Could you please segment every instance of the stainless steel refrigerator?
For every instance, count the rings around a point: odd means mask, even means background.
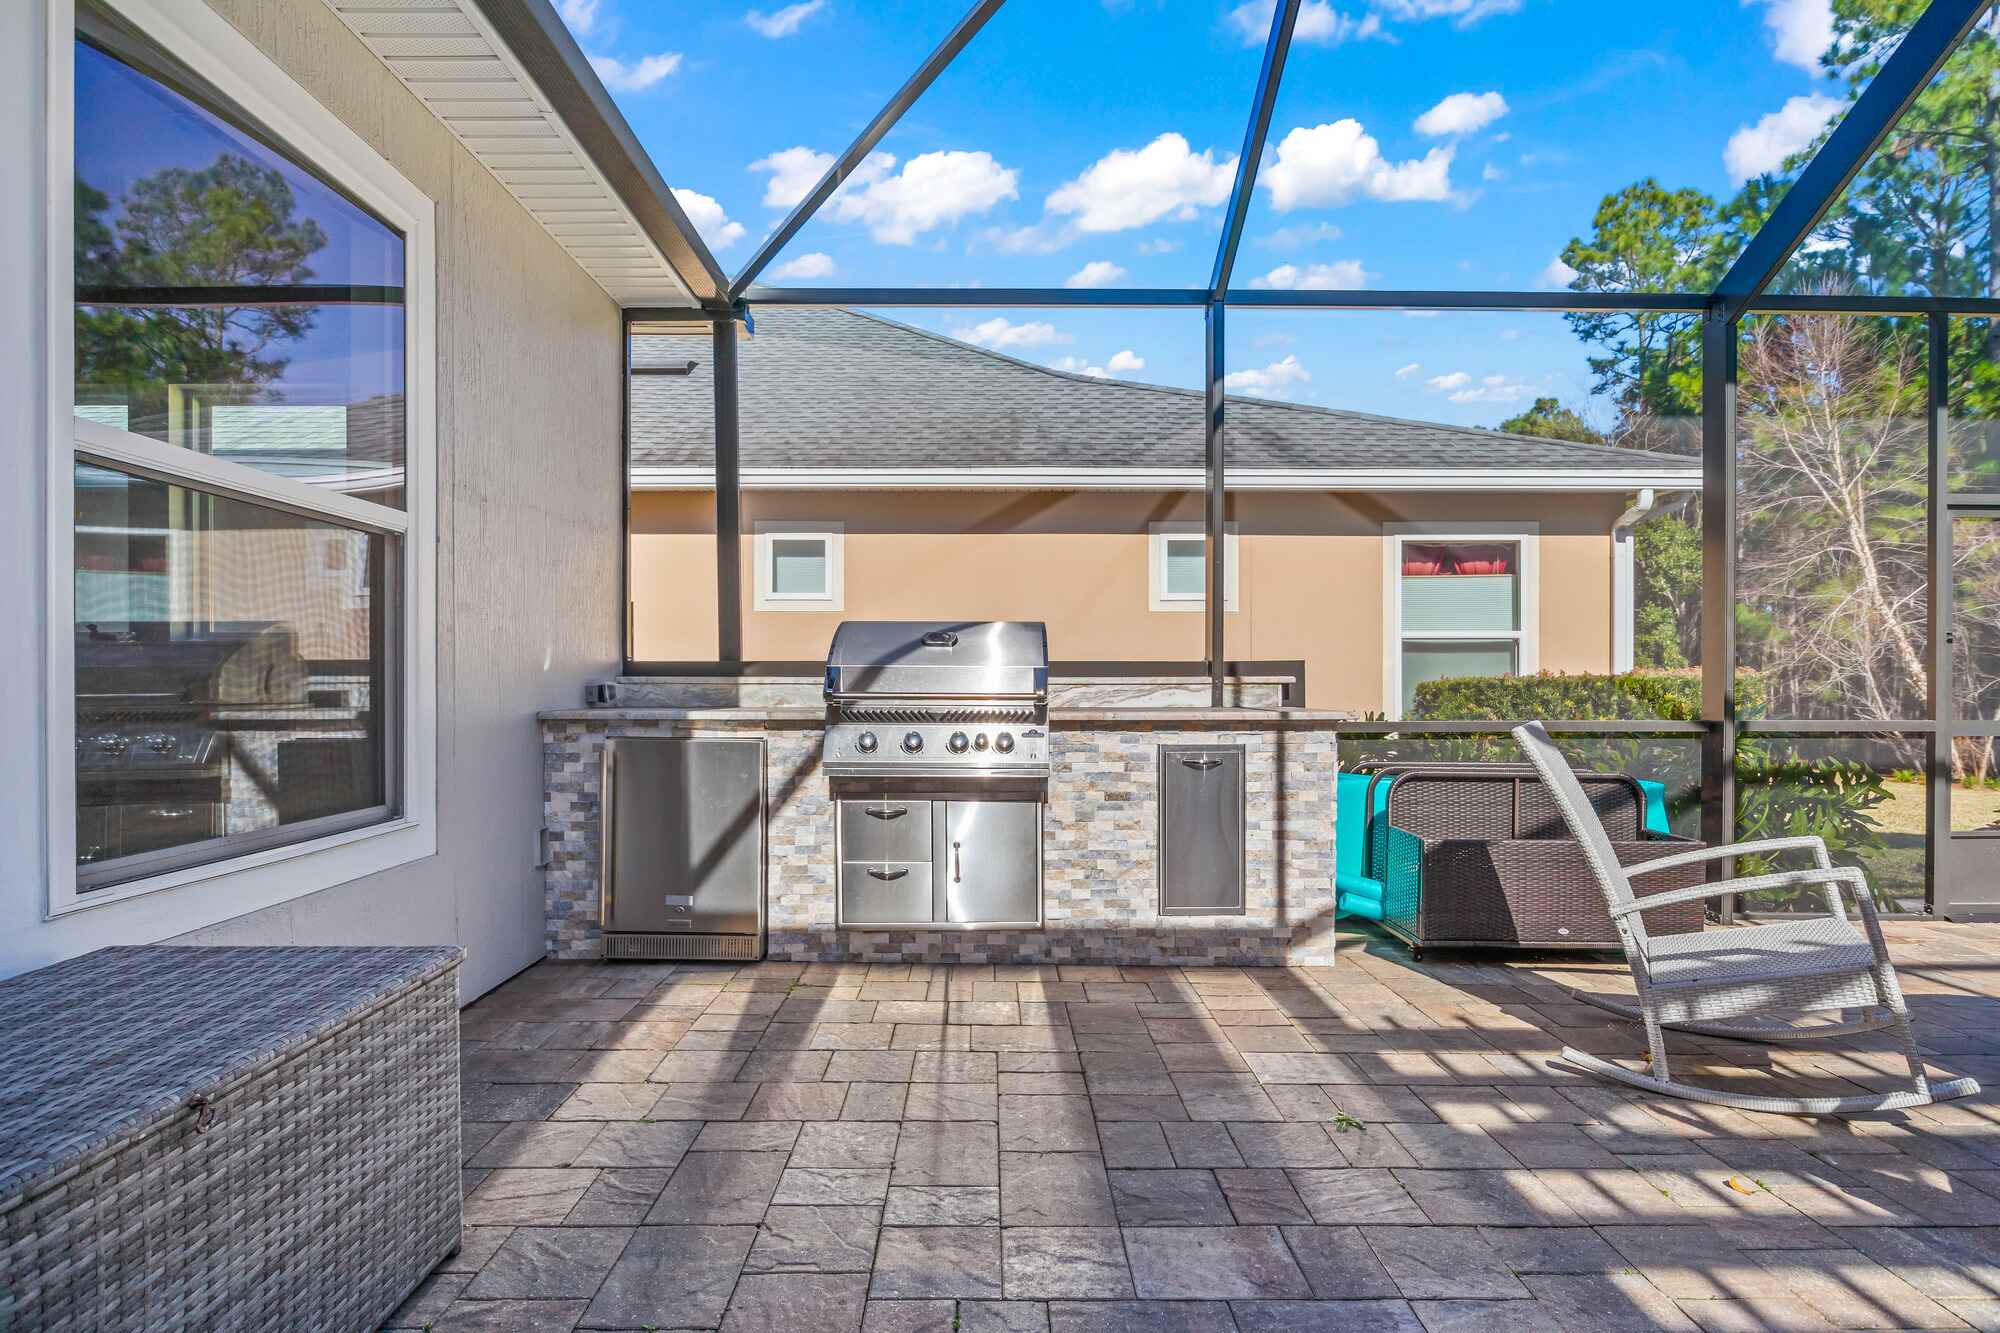
[[[765,743],[759,738],[617,737],[606,742],[603,779],[601,911],[607,958],[755,960],[763,955],[765,867]]]

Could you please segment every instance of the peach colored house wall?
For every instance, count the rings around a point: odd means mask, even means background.
[[[819,660],[839,620],[959,617],[1042,619],[1049,625],[1051,656],[1060,660],[1200,660],[1203,656],[1203,615],[1149,610],[1149,524],[1200,521],[1201,497],[1192,493],[1011,491],[757,491],[744,492],[743,593],[744,655],[751,660]],[[1227,649],[1232,658],[1305,660],[1309,707],[1383,709],[1383,525],[1414,522],[1540,523],[1541,667],[1561,671],[1606,671],[1612,661],[1612,523],[1628,501],[1621,495],[1405,493],[1243,492],[1230,496],[1230,517],[1239,534],[1239,609],[1227,618]],[[712,499],[707,492],[635,492],[632,498],[631,586],[634,656],[641,660],[706,660],[716,656]],[[844,598],[840,612],[753,610],[754,526],[761,521],[839,522],[844,528]]]

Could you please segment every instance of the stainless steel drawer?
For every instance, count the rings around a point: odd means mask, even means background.
[[[913,863],[844,861],[839,870],[839,916],[841,925],[928,925],[933,919],[933,867],[929,862]],[[928,844],[928,820],[923,826]]]
[[[841,857],[843,861],[929,862],[932,858],[932,802],[925,800],[873,799],[865,801],[845,799],[839,803]]]

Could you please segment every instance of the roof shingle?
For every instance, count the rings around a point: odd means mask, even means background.
[[[1202,395],[1197,391],[1068,374],[849,309],[779,307],[757,311],[754,335],[739,348],[741,464],[745,469],[1201,468],[1204,451]],[[1231,395],[1228,401],[1227,440],[1229,466],[1248,469],[1561,469],[1646,472],[1700,468],[1695,458],[1416,421]],[[697,360],[691,375],[635,375],[632,385],[632,463],[641,467],[708,467],[713,461],[712,368],[705,344],[694,353],[686,338],[638,336],[632,352],[636,367]]]

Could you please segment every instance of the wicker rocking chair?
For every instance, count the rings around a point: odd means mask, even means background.
[[[1834,866],[1818,837],[1781,838],[1693,851],[1623,867],[1575,776],[1541,724],[1530,722],[1512,732],[1543,778],[1603,890],[1636,986],[1636,1004],[1573,989],[1573,997],[1645,1026],[1650,1052],[1650,1072],[1642,1074],[1570,1047],[1561,1052],[1565,1061],[1599,1076],[1656,1093],[1743,1110],[1808,1115],[1853,1115],[1912,1107],[1974,1095],[1980,1086],[1970,1077],[1933,1084],[1927,1078],[1869,889],[1860,868]],[[1907,1090],[1843,1097],[1775,1097],[1726,1092],[1676,1081],[1670,1073],[1664,1029],[1757,1042],[1783,1042],[1839,1036],[1896,1027],[1911,1080]],[[1827,914],[1738,929],[1650,937],[1639,913],[1676,902],[1796,885],[1823,885],[1829,901]],[[1818,865],[1635,898],[1629,880],[1677,865],[1786,850],[1811,850]],[[1841,899],[1851,898],[1861,918],[1858,932]]]

